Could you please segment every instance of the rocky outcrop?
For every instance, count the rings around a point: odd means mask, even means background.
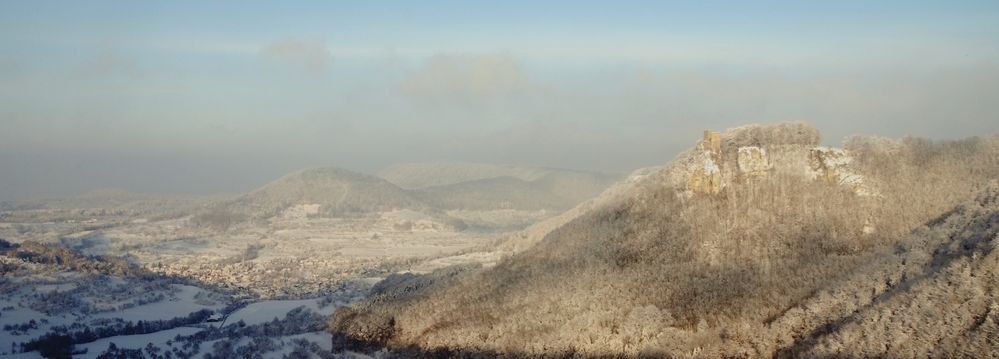
[[[809,168],[807,173],[813,178],[848,187],[858,194],[863,195],[869,195],[874,194],[865,186],[863,177],[851,170],[849,166],[853,159],[846,151],[842,149],[823,147],[816,147],[809,150],[808,156]]]
[[[689,190],[696,193],[715,194],[719,193],[722,188],[722,178],[720,169],[714,161],[706,159],[701,166],[694,169],[693,173],[689,179],[687,186]]]
[[[743,177],[757,177],[766,175],[769,171],[771,166],[765,149],[757,146],[747,146],[738,148],[737,159],[737,164],[739,171],[739,175]]]

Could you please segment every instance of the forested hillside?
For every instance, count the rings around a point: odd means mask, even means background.
[[[409,354],[516,355],[567,356],[645,355],[678,357],[840,355],[957,356],[968,352],[997,354],[996,331],[996,233],[999,221],[999,137],[944,141],[858,137],[847,139],[843,150],[818,147],[818,132],[804,124],[783,124],[771,126],[749,126],[711,134],[667,165],[630,179],[625,192],[579,211],[545,236],[538,244],[487,269],[458,271],[450,275],[409,278],[334,316],[330,328],[341,345],[355,349],[381,344]]]
[[[339,216],[396,209],[418,209],[426,206],[408,192],[380,178],[338,168],[312,168],[289,174],[235,199],[214,204],[203,210],[192,218],[192,222],[197,225],[219,228],[227,228],[233,224],[247,221],[264,219],[280,215],[290,209],[309,216]]]
[[[287,175],[245,195],[236,202],[245,207],[280,208],[291,205],[315,203],[321,206],[320,210],[333,213],[342,212],[362,212],[400,208],[420,208],[422,204],[402,189],[380,178],[337,168],[314,168],[300,171]]]

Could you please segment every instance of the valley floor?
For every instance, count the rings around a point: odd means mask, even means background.
[[[0,237],[13,245],[36,242],[43,248],[69,248],[81,258],[96,256],[123,258],[155,278],[111,274],[14,256],[0,256],[4,276],[0,282],[0,357],[41,357],[39,342],[54,334],[68,336],[75,345],[73,357],[95,358],[100,355],[141,351],[147,357],[199,357],[209,353],[221,358],[246,353],[261,353],[264,357],[280,358],[293,352],[300,357],[322,357],[330,354],[330,335],[323,330],[335,308],[360,300],[374,283],[392,273],[404,271],[427,272],[449,265],[467,263],[495,263],[503,254],[489,248],[499,233],[449,230],[403,210],[346,218],[278,217],[266,223],[219,231],[189,225],[186,217],[160,219],[113,215],[64,216],[64,211],[8,212],[0,223]]]

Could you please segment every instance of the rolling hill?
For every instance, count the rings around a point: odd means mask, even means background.
[[[192,218],[195,225],[227,229],[232,224],[255,220],[262,220],[294,212],[305,216],[338,217],[403,209],[430,213],[438,217],[448,217],[442,213],[450,210],[469,211],[480,213],[472,217],[486,217],[480,228],[507,228],[501,219],[490,219],[489,211],[543,211],[540,213],[558,213],[598,194],[615,179],[614,175],[575,171],[471,164],[459,164],[453,171],[444,170],[439,178],[443,184],[427,187],[405,189],[382,178],[338,168],[312,168],[289,174],[237,198],[207,206]],[[404,172],[421,176],[424,170],[432,172],[437,166],[412,165],[398,167],[393,178],[400,179]],[[529,213],[522,216],[537,222],[539,214]],[[520,177],[505,176],[490,177],[497,174],[514,174]]]
[[[398,208],[408,208],[417,209],[423,207],[422,203],[408,192],[381,178],[338,168],[313,168],[292,173],[274,181],[237,199],[239,205],[266,209],[285,208],[293,205],[318,204],[322,213],[365,212],[387,210]]]
[[[411,356],[674,357],[979,356],[997,353],[996,240],[999,223],[999,137],[944,141],[851,137],[842,150],[818,146],[818,132],[803,123],[740,127],[720,133],[706,132],[703,140],[665,166],[644,170],[548,224],[539,242],[487,269],[452,268],[427,275],[393,279],[364,302],[336,312],[329,326],[338,348],[358,350],[383,347]]]
[[[480,229],[493,230],[508,229],[510,221],[529,224],[569,208],[601,192],[616,176],[596,173],[541,169],[519,168],[515,170],[529,180],[507,176],[482,178],[417,189],[404,189],[382,178],[338,168],[312,168],[289,174],[240,197],[206,206],[192,218],[192,223],[201,227],[228,228],[234,224],[292,215],[331,218],[397,210],[411,210],[426,213],[447,222],[461,223],[462,219],[449,217],[445,212],[454,210],[461,211]],[[486,171],[467,178],[478,178],[495,173]],[[493,211],[513,211],[523,213],[516,216],[506,212],[497,214]],[[478,169],[479,165],[463,164],[460,166]],[[504,168],[497,166],[481,165],[482,168]]]
[[[333,217],[399,209],[422,209],[427,207],[408,192],[380,178],[343,169],[328,167],[306,169],[286,175],[255,190],[228,201],[221,202],[208,206],[192,217],[192,224],[198,226],[225,229],[235,224],[257,220],[263,220],[295,212],[303,216],[316,216]]]

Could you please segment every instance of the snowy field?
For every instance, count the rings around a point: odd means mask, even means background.
[[[285,317],[287,313],[296,308],[301,307],[311,310],[316,313],[327,316],[332,315],[338,306],[334,305],[330,305],[320,309],[316,299],[308,299],[306,300],[273,300],[254,303],[247,306],[231,314],[226,320],[226,325],[232,325],[240,321],[248,325],[258,324]]]
[[[83,359],[91,359],[95,358],[107,349],[112,342],[119,348],[136,349],[141,349],[151,344],[164,350],[169,350],[173,346],[166,344],[178,335],[190,335],[202,331],[203,328],[183,327],[152,333],[139,335],[117,336],[102,339],[86,344],[77,345],[76,349],[81,351],[85,348],[86,354],[74,355],[74,358]]]
[[[26,346],[48,334],[70,337],[77,350],[86,349],[85,359],[99,356],[113,341],[119,349],[144,349],[150,343],[164,351],[181,350],[186,355],[195,352],[193,342],[199,345],[197,357],[227,348],[259,348],[266,343],[266,357],[329,351],[330,335],[322,331],[329,316],[338,308],[361,299],[375,282],[395,272],[429,272],[449,265],[472,263],[493,264],[504,255],[490,246],[504,234],[481,228],[516,227],[552,214],[544,211],[458,211],[451,216],[469,221],[471,230],[459,231],[435,215],[409,210],[394,210],[340,218],[279,215],[262,222],[245,222],[226,230],[191,225],[191,215],[151,216],[159,212],[100,211],[69,209],[40,209],[0,212],[0,237],[10,249],[32,243],[39,255],[7,254],[0,256],[4,276],[0,282],[0,328],[0,356],[34,358],[38,353],[19,353]],[[206,316],[226,318],[221,322],[206,320]],[[92,255],[120,261],[111,268],[110,262]],[[186,335],[179,345],[173,338]],[[289,323],[301,319],[308,325]]]
[[[224,304],[203,299],[197,298],[199,294],[204,295],[206,292],[199,288],[188,285],[174,285],[179,291],[176,293],[172,294],[170,298],[157,302],[130,308],[120,311],[101,313],[94,316],[94,318],[121,318],[133,321],[167,320],[176,317],[185,315],[205,309],[218,310],[223,308]]]
[[[75,313],[53,316],[21,306],[39,290],[27,290],[23,288],[16,293],[8,293],[1,306],[0,324],[36,323],[32,330],[0,332],[0,356],[14,358],[39,358],[38,352],[12,353],[11,343],[23,343],[40,336],[59,326],[71,327],[75,323],[84,324],[94,328],[120,320],[129,322],[167,320],[207,309],[218,312],[224,307],[224,303],[211,301],[212,296],[206,295],[207,291],[190,285],[172,285],[166,299],[117,311],[86,315]],[[300,308],[299,313],[305,311],[318,314],[322,323],[339,307],[360,298],[359,293],[348,292],[336,297],[295,300],[270,300],[252,303],[231,313],[226,319],[225,326],[237,330],[244,326],[236,326],[241,321],[247,327],[285,320],[289,314]],[[192,352],[186,342],[177,340],[177,336],[189,336],[206,330],[216,323],[204,322],[144,334],[120,335],[99,339],[92,342],[75,345],[76,358],[94,358],[106,351],[112,342],[119,349],[145,349],[150,343],[162,352],[176,350]],[[268,337],[274,344],[275,350],[266,353],[265,358],[280,358],[298,348],[330,350],[330,335],[320,330],[306,333]],[[199,343],[200,353],[212,353],[214,344],[226,340],[236,348],[251,344],[251,338],[233,340],[222,338]],[[41,288],[45,291],[71,288],[74,286],[51,284]]]
[[[303,339],[316,344],[325,351],[332,351],[332,337],[330,333],[324,332],[313,332],[311,333],[307,333],[281,337],[281,341],[290,342],[297,339]],[[292,352],[293,348],[292,346],[286,346],[281,350],[264,354],[263,357],[266,359],[281,359]]]

